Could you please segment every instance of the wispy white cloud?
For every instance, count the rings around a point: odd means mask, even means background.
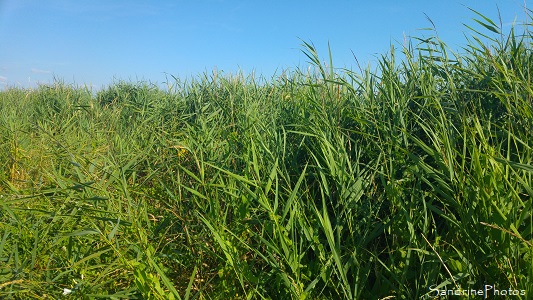
[[[243,32],[243,28],[239,27],[232,26],[227,23],[221,22],[206,22],[205,21],[204,26],[211,28],[216,28],[231,32]]]
[[[52,73],[51,71],[38,69],[36,68],[31,68],[31,72],[37,74],[48,74]]]
[[[0,76],[0,84],[3,85],[7,85],[7,80],[8,78],[4,76]]]
[[[161,5],[161,4],[131,3],[126,2],[122,3],[110,2],[95,4],[91,1],[80,2],[62,1],[57,3],[57,8],[66,12],[78,14],[81,16],[86,16],[88,15],[94,18],[94,14],[98,15],[100,19],[106,19],[120,17],[130,17],[142,15],[156,15],[167,10],[173,6],[173,4]]]

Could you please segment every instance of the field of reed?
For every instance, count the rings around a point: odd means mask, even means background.
[[[403,48],[382,55],[375,69],[344,70],[332,68],[331,55],[325,64],[311,43],[303,42],[302,51],[314,67],[306,72],[296,69],[268,80],[244,75],[205,74],[191,80],[169,79],[167,91],[148,83],[117,82],[97,92],[59,82],[34,89],[12,88],[0,92],[0,299],[417,299],[446,298],[453,293],[474,299],[504,295],[516,300],[533,298],[533,198],[533,92],[531,81],[533,65],[532,36],[528,25],[502,33],[502,27],[476,12],[468,43],[458,52],[453,52],[437,36],[411,39]]]

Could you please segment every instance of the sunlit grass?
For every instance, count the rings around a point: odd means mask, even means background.
[[[532,234],[533,156],[533,91],[531,87],[531,35],[526,25],[520,36],[513,30],[506,36],[495,23],[475,12],[476,23],[489,33],[474,32],[463,53],[454,53],[437,37],[413,40],[402,49],[403,60],[393,50],[380,58],[377,70],[340,70],[333,68],[331,55],[325,65],[311,43],[303,42],[303,52],[315,67],[312,72],[297,71],[268,80],[240,75],[206,74],[186,83],[176,79],[167,92],[150,84],[119,82],[99,92],[58,83],[33,90],[9,89],[0,94],[0,297],[8,299],[103,298],[120,299],[415,299],[434,295],[436,290],[480,289],[495,284],[499,289],[525,291],[515,298],[527,299],[533,292]]]

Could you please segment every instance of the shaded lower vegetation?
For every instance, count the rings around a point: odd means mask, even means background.
[[[461,55],[452,52],[436,37],[413,41],[402,50],[405,58],[397,62],[394,50],[380,58],[377,72],[336,70],[321,63],[313,45],[304,43],[304,52],[315,66],[312,74],[295,71],[268,81],[242,76],[207,75],[186,83],[176,79],[166,92],[149,84],[119,82],[97,93],[59,83],[33,90],[9,89],[0,93],[0,297],[8,299],[53,299],[67,292],[72,298],[187,299],[391,299],[412,299],[435,296],[435,289],[480,289],[486,284],[533,293],[532,230],[533,93],[530,78],[532,63],[531,36],[526,26],[523,34],[501,35],[494,23],[482,17],[480,23],[498,35],[494,38],[487,34],[488,47],[474,36]]]

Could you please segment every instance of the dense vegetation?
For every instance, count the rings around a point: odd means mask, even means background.
[[[207,74],[184,83],[175,77],[166,91],[147,83],[118,82],[98,92],[58,82],[33,89],[10,88],[0,93],[0,299],[100,298],[161,299],[413,299],[436,296],[435,290],[481,289],[486,285],[529,293],[514,299],[533,296],[532,228],[533,162],[532,37],[526,25],[520,35],[513,30],[504,35],[498,25],[478,14],[476,21],[489,33],[475,32],[461,53],[454,53],[437,37],[411,40],[398,60],[394,50],[380,58],[378,70],[339,70],[322,63],[312,45],[304,42],[304,52],[315,68],[310,72],[295,71],[267,80],[239,75]]]

